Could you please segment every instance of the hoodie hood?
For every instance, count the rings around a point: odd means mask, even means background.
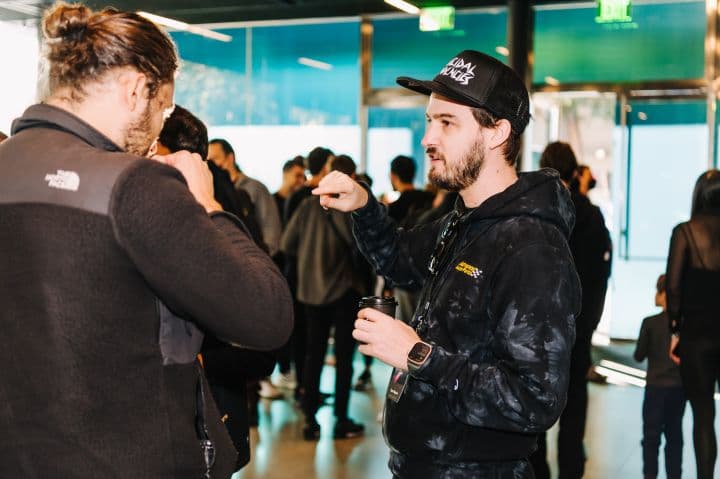
[[[476,208],[466,209],[462,197],[458,197],[455,208],[461,216],[461,222],[472,221],[483,219],[501,219],[505,217],[514,217],[523,216],[534,217],[553,224],[568,238],[575,224],[575,209],[568,190],[561,181],[558,173],[554,169],[545,168],[537,171],[520,173],[517,181],[503,191],[489,198]]]

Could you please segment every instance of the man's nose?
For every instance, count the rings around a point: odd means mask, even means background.
[[[436,129],[432,123],[427,123],[424,135],[421,141],[422,146],[425,148],[436,145],[437,140]]]

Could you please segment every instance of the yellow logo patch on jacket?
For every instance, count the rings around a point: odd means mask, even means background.
[[[460,272],[465,274],[473,278],[478,278],[483,273],[480,269],[465,262],[461,262],[456,265],[455,269]]]

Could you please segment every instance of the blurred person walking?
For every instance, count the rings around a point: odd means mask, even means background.
[[[680,479],[682,474],[682,458],[683,442],[682,421],[685,409],[686,400],[678,366],[671,359],[668,354],[670,343],[670,337],[667,328],[669,322],[667,313],[666,276],[661,274],[656,283],[655,305],[662,308],[662,313],[643,319],[633,358],[637,361],[648,360],[643,408],[643,473],[645,479],[656,479],[658,475],[658,453],[662,436],[665,437],[664,459],[667,479]]]
[[[298,259],[298,281],[297,298],[305,307],[307,326],[307,350],[302,380],[303,391],[302,406],[305,417],[303,436],[305,440],[318,440],[321,433],[316,414],[320,404],[320,379],[331,331],[334,327],[334,350],[336,361],[334,414],[337,418],[332,437],[340,439],[363,435],[364,426],[349,418],[348,409],[353,369],[352,365],[355,348],[355,341],[352,336],[353,324],[360,298],[367,293],[363,275],[353,262],[354,246],[349,216],[340,212],[324,210],[315,197],[307,197],[300,204],[287,226],[282,238],[282,250],[289,256]],[[347,156],[341,155],[331,160],[331,169],[355,176],[355,163]]]
[[[571,356],[570,379],[566,406],[560,417],[557,448],[559,479],[578,479],[583,477],[586,458],[583,442],[586,420],[588,397],[587,387],[588,373],[592,364],[591,357],[592,337],[603,313],[608,280],[611,270],[612,248],[610,236],[599,208],[592,204],[589,199],[578,191],[570,189],[572,201],[575,208],[576,222],[568,241],[582,289],[582,307],[576,321],[576,337]],[[569,144],[561,142],[554,142],[547,145],[540,158],[540,167],[557,170],[563,183],[568,189],[577,174],[578,165],[576,157]],[[547,463],[546,435],[540,435],[538,443],[538,449],[531,458],[537,479],[549,479],[549,467]]]
[[[676,226],[672,233],[666,273],[667,304],[671,336],[670,353],[672,359],[679,364],[683,385],[693,413],[693,439],[698,479],[713,479],[717,453],[717,446],[714,426],[715,414],[714,392],[720,381],[720,309],[717,302],[717,296],[720,289],[720,170],[710,170],[698,176],[693,193],[690,220]]]

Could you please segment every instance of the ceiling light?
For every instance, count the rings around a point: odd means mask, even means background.
[[[232,36],[216,32],[212,30],[200,27],[176,20],[142,11],[138,11],[137,14],[157,24],[176,30],[185,31],[212,39],[225,42],[232,42]]]
[[[332,69],[333,67],[331,64],[317,60],[305,57],[300,57],[297,61],[301,64],[310,67],[314,68],[328,71]]]
[[[508,48],[504,46],[497,46],[495,49],[496,52],[501,55],[505,57],[508,57],[510,52]]]
[[[420,13],[420,9],[416,6],[410,3],[403,0],[383,0],[388,4],[397,8],[407,13],[411,14],[416,15]]]

